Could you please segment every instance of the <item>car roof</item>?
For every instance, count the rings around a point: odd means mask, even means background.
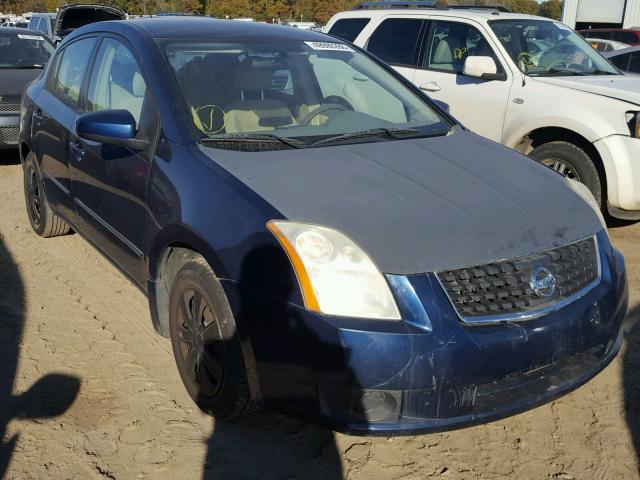
[[[40,32],[32,29],[20,27],[3,27],[0,29],[0,33],[12,33],[17,34],[34,35],[38,35],[44,37],[42,38],[47,38]]]
[[[153,38],[207,39],[242,40],[290,40],[327,41],[330,37],[332,42],[337,42],[335,38],[319,33],[292,27],[274,25],[263,23],[216,19],[209,17],[172,16],[167,17],[141,18],[124,21],[114,21],[96,22],[82,27],[74,31],[68,38],[92,32],[110,31],[126,35],[127,31],[136,30],[143,31]]]
[[[345,11],[336,14],[334,18],[375,18],[384,17],[390,15],[442,17],[451,17],[478,20],[480,21],[503,20],[538,20],[555,21],[545,17],[524,14],[501,12],[494,9],[487,8],[486,10],[457,8],[453,9],[409,8],[372,8],[370,9],[357,9]]]

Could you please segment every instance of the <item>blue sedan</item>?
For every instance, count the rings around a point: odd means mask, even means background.
[[[34,231],[45,238],[76,231],[106,256],[147,295],[155,330],[170,338],[179,374],[189,394],[201,409],[220,418],[238,417],[260,404],[355,434],[447,430],[510,415],[556,398],[589,380],[608,364],[621,347],[620,326],[628,306],[624,259],[611,245],[599,210],[587,188],[528,158],[471,133],[399,75],[366,52],[332,37],[292,28],[199,18],[155,18],[123,22],[100,22],[78,29],[62,42],[43,74],[27,88],[23,98],[20,143],[27,213]]]

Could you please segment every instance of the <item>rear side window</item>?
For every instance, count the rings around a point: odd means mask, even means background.
[[[369,23],[370,19],[364,18],[348,18],[336,21],[329,31],[328,33],[349,42],[353,42],[368,23]]]
[[[415,66],[415,59],[418,40],[424,20],[397,18],[384,20],[370,37],[367,49],[382,60],[387,63],[395,65],[408,65]]]
[[[635,33],[631,32],[616,32],[614,35],[614,40],[631,45],[634,45],[638,43],[638,39]]]
[[[78,105],[80,96],[81,89],[85,75],[88,70],[91,57],[96,41],[96,37],[79,40],[71,44],[58,54],[57,64],[51,82],[51,88],[65,99],[74,105]]]

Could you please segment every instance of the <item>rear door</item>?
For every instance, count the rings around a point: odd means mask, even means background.
[[[69,169],[70,147],[70,132],[75,130],[75,120],[80,113],[80,95],[97,41],[96,37],[84,37],[67,45],[55,55],[46,86],[34,101],[32,128],[33,149],[38,159],[48,199],[56,211],[74,223],[75,211],[71,195],[71,181]]]
[[[497,142],[501,141],[509,94],[512,82],[512,73],[503,67],[504,63],[497,54],[491,42],[483,31],[481,26],[461,19],[449,20],[433,19],[429,24],[422,48],[418,66],[413,81],[432,98],[446,103],[449,107],[452,115],[473,131]],[[469,77],[462,74],[465,61],[468,56],[488,56],[493,58],[498,68],[498,73],[505,75],[503,80],[491,80]]]
[[[159,115],[144,72],[131,47],[122,38],[104,37],[99,47],[86,92],[84,107],[87,112],[115,109],[128,110],[135,119],[139,135],[151,140],[149,149],[145,151],[134,151],[128,148],[81,139],[73,132],[71,139],[78,151],[72,160],[72,187],[79,216],[85,231],[102,249],[109,256],[135,279],[142,283],[146,278],[146,268],[143,260],[146,249],[146,229],[149,219],[147,207],[147,188],[155,144],[159,129]]]
[[[381,21],[370,36],[365,47],[368,51],[388,64],[408,79],[413,80],[418,59],[420,39],[426,22],[423,18],[395,16],[388,16]]]

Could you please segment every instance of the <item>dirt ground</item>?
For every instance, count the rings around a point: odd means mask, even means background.
[[[0,458],[0,478],[15,479],[292,479],[296,478],[349,479],[433,478],[640,479],[637,456],[640,446],[640,223],[621,225],[609,230],[614,243],[626,256],[631,294],[631,312],[626,323],[626,340],[621,354],[606,370],[582,388],[554,402],[509,419],[447,433],[393,438],[365,438],[340,435],[277,414],[259,413],[236,425],[213,421],[195,407],[183,389],[174,364],[169,341],[153,333],[145,297],[77,234],[44,241],[31,232],[24,209],[21,169],[15,156],[0,154]]]

